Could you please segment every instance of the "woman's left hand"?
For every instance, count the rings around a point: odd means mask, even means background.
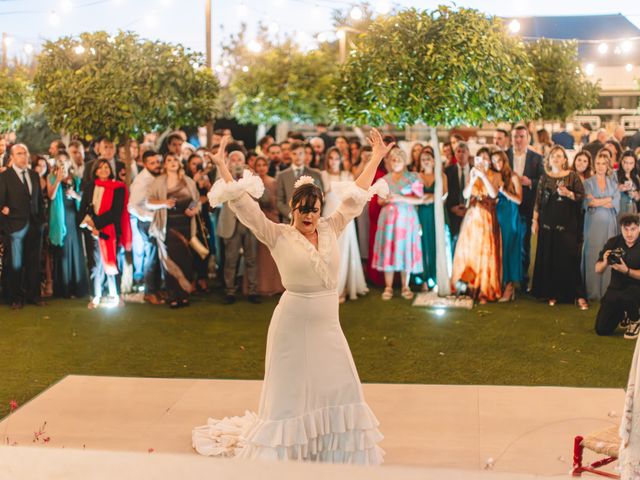
[[[372,157],[378,159],[384,158],[395,145],[395,142],[390,142],[389,144],[385,145],[384,141],[381,134],[377,129],[373,128],[370,133],[368,140],[372,148]]]
[[[557,188],[558,195],[565,197],[570,197],[571,193],[571,192],[566,186],[562,185]]]

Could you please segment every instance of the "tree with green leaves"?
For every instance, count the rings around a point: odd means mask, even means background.
[[[540,118],[547,120],[558,120],[563,121],[576,112],[589,109],[596,105],[599,97],[599,84],[594,84],[588,80],[582,70],[578,55],[577,43],[573,41],[561,41],[544,39],[525,44],[529,59],[534,68],[537,86],[542,93],[542,100]]]
[[[31,92],[28,80],[24,74],[20,70],[5,68],[0,68],[0,133],[11,131],[15,130],[26,116],[31,102]]]
[[[479,125],[487,121],[513,121],[539,117],[541,94],[535,81],[535,73],[523,45],[507,33],[502,21],[473,9],[441,6],[432,11],[408,9],[391,16],[379,16],[364,33],[356,38],[355,44],[340,72],[334,101],[338,118],[347,124],[396,125],[403,126],[423,123],[431,126],[431,137],[436,155],[435,201],[438,291],[441,296],[450,293],[444,246],[444,214],[442,200],[442,161],[437,143],[436,126]]]
[[[211,71],[205,68],[202,55],[187,50],[180,45],[143,40],[133,33],[121,32],[113,38],[105,32],[82,33],[78,38],[66,37],[46,42],[40,55],[34,81],[36,100],[43,105],[45,114],[52,128],[87,138],[100,134],[127,143],[131,137],[161,128],[203,124],[213,117],[219,82]],[[124,150],[129,155],[129,147]]]
[[[330,117],[330,105],[325,101],[333,86],[333,78],[337,70],[335,56],[325,50],[315,50],[308,52],[303,52],[289,40],[263,52],[255,57],[248,68],[237,73],[230,84],[230,89],[235,98],[232,113],[242,123],[271,124],[286,121],[305,123],[325,121]]]

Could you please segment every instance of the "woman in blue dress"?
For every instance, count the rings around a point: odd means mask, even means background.
[[[522,200],[522,186],[518,175],[514,173],[510,167],[507,155],[503,150],[497,150],[492,153],[491,158],[492,167],[502,178],[502,184],[499,190],[499,196],[496,211],[502,238],[502,264],[503,276],[502,280],[503,294],[498,302],[507,302],[515,299],[515,290],[514,283],[521,284],[523,277],[523,264],[522,259],[525,228],[519,213],[519,206]]]
[[[419,157],[420,164],[415,166],[424,187],[424,199],[425,203],[418,206],[417,211],[422,231],[421,238],[423,257],[423,273],[415,277],[416,284],[423,284],[423,290],[432,289],[436,284],[436,234],[434,204],[435,180],[435,155],[432,147],[428,145],[422,148]],[[452,252],[448,225],[445,223],[445,246],[447,270],[449,277],[452,267]],[[446,198],[448,190],[446,176],[443,172],[442,177],[444,198]],[[447,221],[445,209],[445,222]]]
[[[48,195],[50,199],[49,220],[49,238],[54,257],[54,295],[66,298],[83,297],[88,294],[88,277],[86,269],[86,260],[83,249],[77,218],[81,199],[80,190],[80,178],[71,174],[71,161],[65,153],[59,153],[56,158],[56,165],[53,173],[49,176],[47,185]]]
[[[604,294],[610,282],[610,269],[600,275],[595,272],[594,266],[598,259],[599,253],[608,239],[618,234],[617,215],[619,210],[620,198],[617,182],[614,176],[610,175],[609,158],[606,154],[599,152],[594,161],[595,174],[584,182],[585,192],[584,206],[586,210],[584,228],[584,242],[582,258],[582,270],[585,280],[588,299],[600,299]]]

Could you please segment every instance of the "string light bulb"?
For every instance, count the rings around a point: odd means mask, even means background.
[[[247,46],[248,50],[253,53],[260,53],[262,50],[262,45],[258,42],[254,40],[254,41],[249,42]]]
[[[9,36],[6,36],[4,39],[4,43],[5,47],[9,47],[13,44],[14,40],[14,38]]]
[[[604,42],[603,42],[598,45],[598,52],[603,55],[607,53],[609,48],[608,44]]]
[[[242,67],[242,71],[246,73],[249,71],[249,67],[245,65],[245,66]]]
[[[357,6],[355,6],[351,9],[350,14],[350,18],[355,21],[358,21],[362,19],[364,14],[363,13],[362,9]]]
[[[632,72],[633,68],[633,65],[629,63],[630,64],[626,64],[625,68],[627,72]]]
[[[513,19],[509,24],[508,28],[511,33],[515,34],[519,32],[521,28],[521,24],[520,23],[517,19]]]
[[[626,40],[622,42],[620,46],[623,53],[629,53],[632,49],[632,43],[630,40]]]
[[[74,52],[78,55],[82,55],[85,51],[85,48],[81,45],[79,45],[74,48]]]
[[[23,48],[25,53],[28,55],[30,55],[33,53],[34,49],[33,45],[32,45],[28,43],[26,44],[25,44]]]
[[[587,63],[585,67],[585,73],[590,76],[594,74],[595,70],[595,65],[592,63]]]

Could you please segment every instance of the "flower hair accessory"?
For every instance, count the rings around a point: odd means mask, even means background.
[[[294,183],[294,189],[296,189],[304,185],[309,184],[315,184],[314,180],[311,176],[303,175]]]

